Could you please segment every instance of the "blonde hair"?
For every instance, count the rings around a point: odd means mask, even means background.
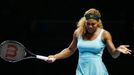
[[[86,20],[86,18],[84,16],[78,21],[77,26],[76,33],[77,31],[77,36],[84,36],[86,32],[85,24]],[[84,15],[89,14],[93,14],[99,17],[101,17],[101,16],[100,12],[96,9],[94,8],[92,8],[88,10],[84,13]],[[102,22],[100,18],[98,21],[99,22],[98,26],[99,28],[103,28]]]

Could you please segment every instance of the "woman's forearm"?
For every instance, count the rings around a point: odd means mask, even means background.
[[[73,54],[75,52],[72,52],[69,48],[65,48],[65,49],[58,53],[54,55],[54,58],[56,58],[56,60],[63,59],[67,58]]]

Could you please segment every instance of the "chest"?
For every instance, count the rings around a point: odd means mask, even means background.
[[[84,53],[82,52],[87,52],[98,53],[104,49],[105,45],[101,40],[96,39],[92,41],[88,41],[81,39],[79,39],[77,45],[78,48],[81,54],[81,52]]]
[[[92,34],[94,35],[86,35],[82,38],[85,40],[90,40],[91,41],[96,39],[97,38],[97,34]]]

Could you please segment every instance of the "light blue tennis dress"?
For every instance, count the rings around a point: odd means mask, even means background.
[[[102,29],[101,31],[95,40],[83,40],[82,37],[78,37],[78,41],[77,45],[79,52],[79,58],[77,67],[76,71],[76,75],[109,75],[107,70],[102,60],[102,57],[103,51],[105,47],[105,45],[102,40],[102,36],[101,36],[104,30]]]

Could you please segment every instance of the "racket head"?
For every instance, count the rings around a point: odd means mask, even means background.
[[[22,60],[26,55],[26,51],[25,50],[26,48],[20,43],[16,41],[12,40],[6,40],[2,42],[0,46],[0,57],[6,61],[11,62],[16,62]]]

